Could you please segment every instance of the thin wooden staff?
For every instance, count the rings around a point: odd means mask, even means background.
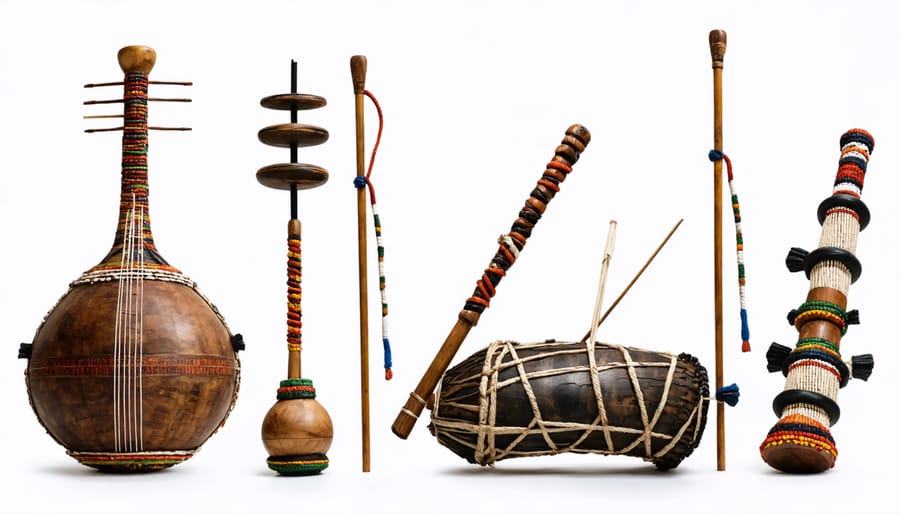
[[[430,396],[470,330],[478,321],[483,310],[487,307],[496,287],[523,248],[534,227],[571,169],[590,140],[590,132],[582,125],[572,125],[568,129],[552,160],[548,163],[542,177],[532,191],[508,235],[501,236],[496,254],[480,279],[474,292],[458,315],[458,319],[433,360],[393,423],[392,430],[401,439],[407,438]]]
[[[611,312],[615,308],[636,282],[661,250],[664,247],[683,221],[681,218],[673,227],[651,255],[628,284],[601,317],[595,323],[593,329],[601,325]],[[582,343],[586,342],[591,334],[591,330],[588,330],[580,341]]]
[[[723,339],[723,290],[722,255],[722,160],[715,160],[714,165],[713,193],[714,197],[714,303],[716,392],[724,386]],[[722,76],[727,40],[725,30],[712,30],[709,34],[709,46],[712,60],[714,101],[714,151],[723,152],[722,89]],[[725,471],[725,449],[724,402],[717,401],[717,470]]]
[[[191,86],[194,84],[189,81],[162,81],[150,80],[147,84],[156,85],[170,85]],[[124,85],[124,81],[115,81],[117,82],[94,83],[89,83],[82,86],[85,88],[104,87],[111,86],[119,86]]]
[[[362,455],[362,472],[369,472],[371,464],[370,449],[369,371],[368,352],[369,343],[368,338],[367,248],[366,205],[366,187],[358,187],[357,192],[359,294],[360,371],[361,391]],[[355,103],[356,156],[357,177],[365,177],[364,95],[367,66],[366,56],[356,55],[351,57],[350,64]]]
[[[598,320],[602,306],[602,301],[610,263],[614,249],[617,223],[615,220],[610,220],[606,245],[604,251],[604,256],[602,261],[600,278],[593,312],[592,323],[592,327],[590,331],[589,348],[593,348],[596,341],[596,329],[599,324]]]

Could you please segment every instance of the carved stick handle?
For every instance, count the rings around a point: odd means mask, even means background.
[[[590,140],[590,133],[585,127],[576,124],[569,127],[560,145],[555,149],[555,153],[513,224],[508,234],[500,237],[498,250],[480,279],[472,295],[467,300],[454,326],[420,381],[393,423],[392,430],[399,438],[406,439],[411,431],[429,396],[448,367],[471,328],[476,325],[481,314],[488,306],[499,282],[515,261],[539,219],[578,159]]]
[[[365,56],[361,55],[353,55],[350,60],[351,76],[353,86],[354,94],[362,94],[365,89],[365,85],[367,68],[367,60]]]

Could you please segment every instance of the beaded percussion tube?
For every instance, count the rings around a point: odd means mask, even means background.
[[[155,246],[150,224],[147,152],[148,130],[148,84],[161,83],[147,80],[157,56],[149,47],[131,46],[119,50],[118,61],[125,74],[123,82],[90,84],[85,87],[124,85],[124,99],[84,102],[88,104],[124,103],[123,127],[86,132],[123,130],[119,218],[112,248],[103,260],[77,278],[40,325],[31,345],[21,345],[20,356],[29,360],[25,374],[30,403],[43,427],[80,463],[103,471],[127,473],[159,470],[187,460],[224,423],[238,396],[240,364],[236,352],[244,347],[239,333],[233,337],[217,309],[197,290],[196,284],[165,260]]]
[[[590,141],[590,132],[583,126],[577,124],[569,127],[551,159],[512,226],[508,234],[500,236],[498,249],[458,316],[457,321],[433,360],[393,423],[392,430],[399,438],[406,439],[426,404],[426,399],[431,395],[471,328],[476,325],[482,313],[489,305],[497,286],[518,257],[534,227],[540,219],[548,205]]]
[[[845,386],[851,377],[867,379],[872,369],[871,355],[854,357],[850,367],[840,357],[840,342],[849,325],[859,322],[856,311],[846,311],[849,285],[856,281],[861,272],[861,266],[855,254],[859,232],[867,226],[870,218],[868,209],[860,198],[869,157],[874,147],[873,137],[862,129],[851,129],[840,138],[841,155],[832,195],[820,203],[817,214],[822,230],[818,248],[812,252],[792,247],[785,262],[791,272],[804,270],[811,283],[805,303],[789,313],[788,320],[799,332],[798,342],[793,350],[774,342],[767,353],[769,372],[780,371],[786,376],[785,389],[773,400],[773,409],[780,419],[769,432],[760,449],[763,460],[774,468],[787,473],[817,473],[832,468],[838,453],[829,428],[838,421],[840,410],[836,402],[839,388]]]
[[[288,366],[287,379],[281,381],[277,393],[277,401],[266,414],[261,429],[262,441],[269,455],[267,466],[282,475],[299,476],[318,474],[328,467],[329,460],[326,454],[332,443],[333,425],[329,414],[317,400],[312,380],[302,377],[301,368],[302,319],[301,298],[301,223],[298,218],[297,191],[322,186],[328,179],[328,172],[321,167],[297,162],[297,151],[299,147],[319,145],[327,141],[329,134],[324,128],[297,123],[297,111],[323,107],[327,103],[323,97],[297,93],[297,76],[296,61],[291,61],[291,93],[264,97],[260,103],[265,108],[291,111],[291,123],[274,125],[261,129],[257,138],[266,145],[290,148],[290,163],[269,165],[258,170],[256,176],[261,184],[271,188],[291,191],[291,217],[288,223],[287,278],[287,334]]]

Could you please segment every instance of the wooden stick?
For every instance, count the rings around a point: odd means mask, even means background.
[[[86,133],[111,132],[118,131],[124,131],[123,125],[118,127],[86,129],[83,131]],[[192,131],[192,128],[188,127],[164,127],[148,126],[147,129],[149,130],[172,131]]]
[[[289,238],[301,239],[302,225],[299,219],[298,194],[296,184],[292,183],[289,188],[290,196],[290,219],[288,223],[288,234]],[[302,364],[301,349],[298,347],[294,349],[289,349],[288,356],[288,379],[298,379],[302,378]],[[290,86],[292,94],[296,94],[298,86],[298,77],[297,62],[292,59],[290,65],[291,84]],[[290,163],[298,163],[297,146],[293,142],[290,146]],[[297,123],[297,109],[292,108],[290,111],[291,123]]]
[[[357,187],[357,196],[359,295],[360,368],[361,393],[362,445],[362,472],[370,472],[370,434],[368,332],[367,253],[366,202],[366,187]],[[356,55],[351,57],[350,64],[355,102],[356,153],[357,177],[365,177],[365,151],[364,96],[367,62],[366,56]]]
[[[152,80],[147,82],[152,85],[170,85],[191,86],[194,84],[189,81],[158,81]],[[115,82],[95,83],[89,83],[82,86],[85,88],[103,87],[112,86],[117,86],[124,85],[124,81],[119,81]]]
[[[646,261],[637,273],[605,312],[596,323],[596,326],[601,325],[611,312],[619,303],[643,273],[672,236],[683,221],[681,218],[673,227],[651,255]],[[587,331],[580,342],[584,343],[589,337],[591,332]]]
[[[722,160],[717,158],[714,162],[713,194],[714,198],[714,232],[713,236],[714,258],[714,299],[716,392],[724,386],[723,339],[722,246]],[[714,97],[714,151],[723,152],[722,94],[722,76],[727,40],[725,30],[714,30],[709,33],[709,44],[712,61]],[[716,402],[717,408],[717,470],[725,471],[725,447],[724,402]]]
[[[610,263],[614,247],[617,223],[615,220],[610,220],[606,244],[601,269],[599,284],[593,312],[592,322],[592,326],[590,331],[589,348],[593,348],[596,341],[596,329],[599,324],[598,320],[602,306],[602,301]]]
[[[83,102],[83,105],[96,105],[107,104],[124,103],[126,99],[110,99],[106,100],[88,100]],[[162,102],[180,102],[189,103],[193,100],[189,98],[147,98],[147,101]]]
[[[298,347],[297,349],[289,349],[288,354],[288,360],[287,379],[298,379],[302,378],[302,360],[301,351]],[[293,218],[288,221],[287,233],[289,238],[301,239],[302,225],[299,219]]]
[[[568,129],[552,160],[548,163],[542,176],[526,201],[510,231],[506,236],[501,236],[498,249],[488,268],[484,273],[473,294],[467,301],[456,322],[436,355],[393,423],[392,430],[401,439],[407,438],[425,405],[471,328],[475,325],[508,268],[515,262],[516,256],[523,249],[531,231],[558,190],[559,186],[590,140],[590,132],[582,125],[572,125]]]

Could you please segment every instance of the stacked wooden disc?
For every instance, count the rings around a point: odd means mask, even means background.
[[[296,62],[292,62],[292,76],[291,93],[264,97],[260,103],[264,108],[291,111],[291,122],[269,126],[259,131],[258,138],[263,144],[290,149],[290,162],[265,166],[257,171],[257,180],[266,187],[291,191],[291,218],[288,224],[288,314],[287,325],[288,357],[288,378],[281,381],[277,395],[278,401],[267,413],[262,426],[262,441],[270,457],[266,460],[269,468],[283,475],[299,476],[316,474],[327,468],[329,461],[326,455],[333,439],[333,425],[328,413],[315,398],[316,394],[311,380],[302,377],[301,371],[300,248],[301,225],[297,213],[297,191],[322,186],[328,179],[328,172],[319,166],[297,162],[297,148],[319,145],[327,141],[329,134],[324,128],[297,123],[297,111],[321,108],[327,101],[319,96],[296,93]]]
[[[328,179],[328,172],[323,168],[310,164],[298,163],[296,157],[297,148],[321,145],[328,140],[329,134],[324,128],[311,125],[296,123],[297,111],[302,110],[316,109],[326,105],[325,98],[314,95],[290,93],[269,96],[262,99],[260,103],[264,108],[291,111],[292,122],[268,126],[259,131],[258,138],[262,143],[277,147],[290,148],[292,153],[291,162],[270,165],[257,170],[257,180],[263,185],[274,189],[291,190],[311,189],[323,185]]]

